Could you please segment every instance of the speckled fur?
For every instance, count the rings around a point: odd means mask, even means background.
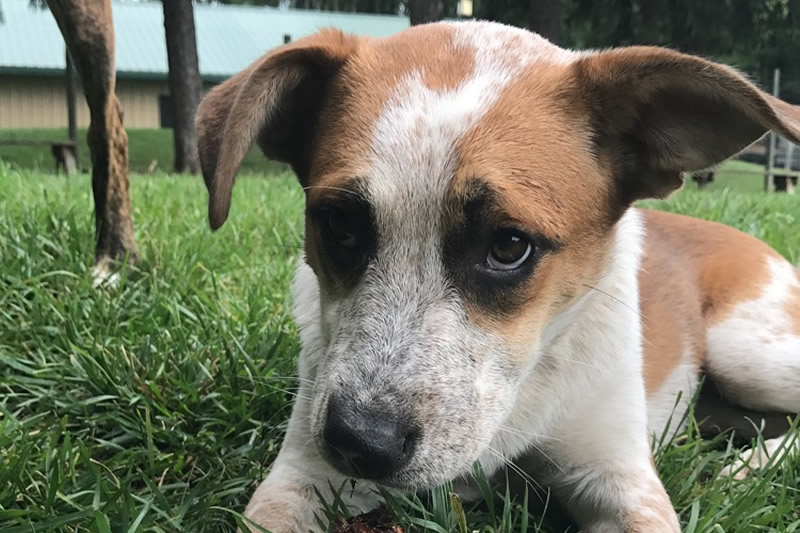
[[[306,255],[299,263],[293,291],[303,346],[299,364],[300,387],[283,446],[265,481],[258,488],[244,514],[275,533],[317,530],[314,491],[340,487],[353,512],[366,511],[378,504],[373,482],[358,480],[353,484],[328,461],[323,432],[331,396],[345,399],[357,411],[368,406],[403,407],[421,427],[410,461],[380,481],[383,486],[406,490],[422,489],[452,480],[469,496],[469,473],[477,460],[491,476],[510,468],[550,488],[585,532],[679,532],[679,521],[654,468],[650,439],[669,422],[678,393],[691,398],[706,358],[704,331],[749,298],[758,298],[765,288],[744,286],[747,276],[713,278],[714,261],[702,262],[712,251],[686,239],[671,240],[687,222],[715,246],[713,253],[724,264],[728,248],[778,256],[754,239],[708,224],[628,208],[633,199],[673,191],[680,171],[701,168],[730,155],[771,128],[800,141],[800,111],[757,90],[731,69],[661,49],[637,48],[601,53],[563,51],[532,33],[495,24],[474,22],[414,28],[388,40],[361,40],[328,31],[279,49],[215,90],[201,104],[198,117],[204,176],[210,192],[210,223],[216,229],[227,217],[235,172],[250,144],[258,140],[265,152],[292,163],[312,205],[320,190],[341,188],[357,177],[361,199],[372,211],[376,245],[358,279],[344,289],[325,277],[324,255],[315,248],[314,218],[308,218]],[[471,178],[490,183],[503,208],[538,231],[553,233],[565,245],[540,261],[530,282],[516,289],[524,304],[500,321],[482,312],[448,274],[444,249],[448,204]],[[647,239],[657,239],[655,250],[669,247],[682,262],[679,299],[700,325],[677,336],[657,329],[673,323],[671,306],[641,306],[655,288],[671,282],[672,270],[644,270],[643,260],[655,257]],[[332,104],[322,107],[319,125],[290,133],[296,144],[281,139],[280,106],[294,111],[293,90],[325,87]],[[749,365],[761,380],[784,369],[783,393],[770,396],[763,408],[794,407],[795,395],[785,393],[798,379],[792,333],[780,334],[783,352],[773,354],[772,367]],[[794,270],[781,259],[780,278],[752,263],[751,272],[792,288]],[[716,350],[711,327],[709,362],[736,371],[724,350]],[[631,132],[649,140],[633,158],[627,141]],[[794,296],[769,302],[778,314],[795,307]],[[696,106],[713,101],[707,122],[695,120]],[[661,350],[644,350],[650,339],[663,339]]]

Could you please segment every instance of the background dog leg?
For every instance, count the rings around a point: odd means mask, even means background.
[[[115,44],[111,2],[107,0],[48,0],[48,5],[58,24],[81,79],[91,118],[88,134],[92,163],[92,183],[95,206],[96,247],[94,267],[91,272],[96,284],[117,284],[116,263],[126,259],[135,263],[138,257],[131,217],[128,172],[128,145],[127,134],[122,124],[123,112],[115,91]]]

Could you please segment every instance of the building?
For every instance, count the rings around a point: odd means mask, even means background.
[[[352,33],[385,37],[409,26],[408,17],[282,9],[278,8],[198,4],[194,7],[200,74],[207,87],[220,82],[246,67],[270,48],[315,32],[320,28],[333,27]],[[48,10],[31,7],[29,0],[0,0],[0,129],[17,128],[51,128],[68,126],[65,84],[65,46],[54,19]],[[117,93],[124,109],[124,121],[127,128],[157,128],[170,126],[169,99],[167,77],[167,58],[161,2],[120,2],[113,3],[116,38]],[[87,127],[89,120],[88,108],[81,96],[77,113],[78,127]]]

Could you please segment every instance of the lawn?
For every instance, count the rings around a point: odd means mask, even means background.
[[[0,129],[0,159],[17,166],[49,173],[53,171],[54,161],[48,146],[35,146],[2,145],[2,140],[33,140],[62,141],[68,139],[66,127],[51,129]],[[128,129],[129,147],[129,163],[132,171],[143,173],[163,173],[172,171],[174,162],[172,129]],[[244,171],[263,172],[265,168],[275,172],[283,170],[283,165],[266,162],[258,149],[253,148],[243,162]],[[90,168],[90,160],[85,129],[79,129],[78,134],[80,164],[82,168]]]
[[[173,163],[173,150],[172,129],[128,129],[130,167],[133,172],[146,173],[158,173],[171,172]],[[0,159],[15,166],[48,173],[53,171],[54,161],[47,146],[2,146],[2,140],[67,140],[67,131],[64,127],[53,129],[0,129]],[[757,192],[762,191],[763,181],[763,166],[741,161],[730,161],[721,166],[713,183],[709,186],[709,190],[721,190],[725,188],[734,188],[742,191]],[[243,171],[255,173],[269,172],[273,173],[285,171],[283,165],[266,161],[257,148],[252,148],[243,162]],[[85,130],[78,130],[81,167],[86,168],[90,167],[90,162]]]
[[[0,164],[0,530],[5,533],[39,531],[168,531],[205,532],[234,531],[234,513],[242,510],[257,481],[262,479],[280,444],[296,383],[292,377],[299,347],[295,328],[287,312],[287,290],[302,234],[302,191],[289,175],[243,178],[237,183],[231,219],[219,232],[211,234],[206,224],[206,195],[201,178],[134,175],[130,187],[142,263],[128,270],[117,290],[94,291],[87,273],[91,265],[93,220],[88,176],[62,179]],[[687,532],[800,531],[800,463],[777,465],[741,483],[715,478],[734,453],[724,440],[703,442],[692,431],[659,449],[656,461]],[[768,196],[731,190],[698,192],[690,189],[654,206],[722,221],[763,238],[796,263],[800,262],[800,197]],[[445,488],[435,493],[425,508],[414,498],[392,503],[402,523],[416,522],[415,531],[462,531]],[[497,506],[466,507],[469,530],[502,531],[549,531],[517,504],[500,502]]]
[[[750,192],[757,193],[763,191],[763,182],[764,166],[743,161],[732,160],[727,162],[720,166],[713,183],[708,186],[708,191],[720,191],[727,188],[731,188],[743,192]]]

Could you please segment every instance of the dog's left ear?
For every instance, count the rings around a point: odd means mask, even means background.
[[[301,181],[307,173],[308,153],[330,82],[352,56],[358,45],[359,38],[334,30],[323,30],[318,33],[272,50],[243,71],[212,89],[199,105],[195,120],[202,171],[209,193],[209,221],[213,230],[219,228],[228,216],[234,179],[248,150],[256,141],[267,157],[291,164]]]
[[[800,108],[788,104],[760,90],[734,69],[696,57],[657,47],[631,47],[583,55],[572,66],[570,87],[574,90],[572,102],[583,108],[588,108],[597,154],[613,168],[621,201],[627,204],[641,198],[666,196],[681,185],[680,172],[703,169],[723,161],[747,147],[772,129],[794,142],[800,142]]]

